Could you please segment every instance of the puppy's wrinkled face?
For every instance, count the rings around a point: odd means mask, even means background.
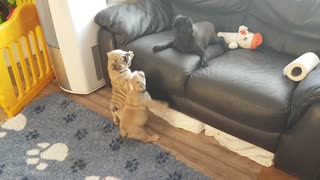
[[[124,70],[130,67],[131,66],[131,62],[134,56],[132,51],[128,51],[128,52],[120,50],[114,50],[107,53],[108,59],[108,66],[113,70],[119,71]]]
[[[131,80],[131,84],[134,90],[138,92],[141,92],[146,91],[146,82],[145,75],[143,71],[135,71],[133,76]]]
[[[176,16],[173,22],[173,30],[175,34],[192,34],[193,32],[193,23],[191,18],[189,17],[184,16],[180,15]]]

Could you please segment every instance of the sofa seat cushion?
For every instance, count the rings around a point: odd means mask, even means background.
[[[128,44],[124,49],[133,51],[135,55],[134,60],[133,58],[131,69],[134,70],[141,70],[145,72],[148,86],[148,90],[152,91],[151,96],[153,92],[160,92],[165,94],[169,96],[174,95],[181,96],[185,96],[185,84],[192,72],[199,68],[200,60],[199,56],[192,54],[185,54],[178,51],[172,48],[167,49],[161,52],[153,53],[152,48],[153,46],[162,44],[171,41],[173,38],[171,31],[167,31],[159,33],[150,35],[142,37]]]
[[[290,80],[284,76],[282,71],[285,66],[296,58],[283,54],[281,54],[265,49],[252,50],[239,49],[232,50],[210,61],[209,62],[209,67],[203,69],[199,69],[192,74],[187,84],[187,98],[196,103],[201,104],[222,115],[226,116],[250,127],[256,128],[264,131],[277,133],[282,132],[286,125],[288,115],[290,111],[292,95],[297,83]]]

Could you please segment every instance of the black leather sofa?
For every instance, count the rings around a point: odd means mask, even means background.
[[[132,70],[143,70],[147,78],[148,90],[154,98],[168,100],[172,108],[189,115],[214,127],[275,153],[275,158],[274,162],[276,167],[303,179],[320,179],[320,104],[320,68],[315,69],[302,82],[294,82],[285,77],[282,71],[285,66],[303,53],[320,49],[320,0],[175,0],[170,1],[158,0],[143,0],[136,3],[110,7],[98,13],[94,21],[101,26],[99,33],[99,40],[100,56],[106,60],[106,52],[118,48],[135,51],[135,58],[132,65]],[[183,54],[173,49],[168,49],[158,53],[152,53],[152,46],[167,42],[173,38],[171,31],[172,18],[178,14],[189,16],[196,22],[201,21],[210,21],[214,23],[218,31],[237,32],[239,26],[243,24],[249,27],[251,32],[260,32],[264,38],[263,44],[257,50],[238,49],[225,52],[218,44],[209,47],[213,57],[206,68],[199,68],[200,60],[198,56],[190,54]],[[106,73],[107,85],[111,86]],[[102,62],[105,68],[106,62]]]

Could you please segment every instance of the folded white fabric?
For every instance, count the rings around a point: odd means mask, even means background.
[[[188,116],[184,114],[170,108],[166,109],[150,109],[150,111],[165,120],[170,124],[175,127],[184,129],[193,133],[197,134],[201,133],[204,129],[204,125],[203,123]]]
[[[294,81],[300,81],[304,79],[307,75],[310,72],[320,63],[319,58],[317,55],[311,52],[307,52],[299,57],[295,60],[288,64],[283,70],[284,75],[285,75],[289,78]]]
[[[150,111],[159,116],[171,124],[172,126],[186,130],[196,134],[198,134],[205,130],[205,135],[209,136],[213,136],[221,145],[238,154],[242,156],[247,157],[252,160],[264,166],[270,166],[273,164],[274,154],[254,145],[235,137],[221,131],[203,123],[195,119],[177,111],[170,108],[166,109],[150,109]]]
[[[206,125],[205,126],[205,135],[209,136],[213,136],[221,145],[236,153],[240,155],[248,158],[264,166],[268,167],[272,165],[273,165],[274,154],[257,146],[240,139],[224,132],[210,126]]]

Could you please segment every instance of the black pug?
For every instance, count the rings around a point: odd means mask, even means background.
[[[153,48],[153,52],[158,52],[164,50],[168,48],[175,48],[180,51],[184,53],[192,53],[200,56],[201,62],[199,66],[203,68],[208,66],[207,61],[207,56],[205,55],[205,51],[209,44],[214,44],[221,43],[225,50],[227,46],[223,37],[218,37],[214,25],[210,22],[205,22],[193,23],[191,18],[185,16],[179,15],[175,17],[172,26],[174,35],[174,39],[166,44],[154,46]]]

